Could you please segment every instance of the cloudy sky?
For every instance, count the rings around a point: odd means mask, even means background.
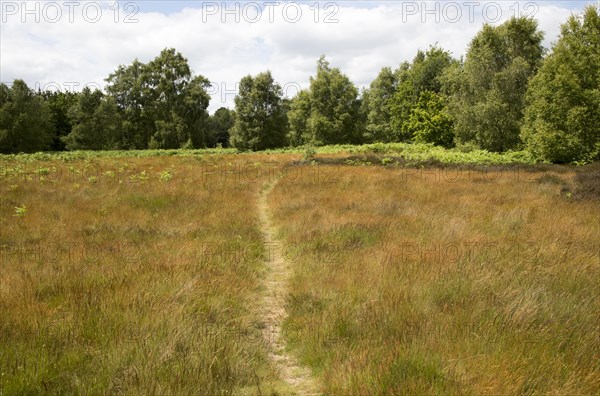
[[[320,55],[325,54],[333,66],[339,67],[360,87],[368,86],[383,66],[397,67],[401,62],[412,59],[419,48],[424,49],[435,42],[458,57],[464,55],[469,42],[485,22],[499,24],[514,15],[522,14],[535,17],[546,34],[545,44],[549,47],[557,38],[560,24],[571,14],[596,1],[442,1],[433,2],[413,1],[280,1],[234,2],[212,1],[36,1],[29,2],[0,0],[0,81],[8,83],[17,78],[25,80],[32,88],[78,90],[86,85],[103,87],[105,78],[120,64],[128,64],[135,58],[146,63],[166,47],[174,47],[186,57],[195,73],[204,75],[212,81],[210,110],[233,105],[237,82],[246,74],[253,74],[269,69],[291,97],[302,87],[306,87]]]

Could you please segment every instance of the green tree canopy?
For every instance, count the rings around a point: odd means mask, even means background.
[[[289,126],[290,130],[289,137],[290,144],[293,146],[298,146],[310,141],[311,139],[310,132],[307,125],[311,114],[311,96],[310,91],[305,89],[300,91],[292,100],[290,105],[290,109],[288,113]]]
[[[370,85],[369,89],[363,93],[362,105],[364,114],[366,118],[365,137],[365,141],[370,142],[390,142],[395,140],[395,136],[391,122],[392,116],[391,103],[397,89],[399,71],[394,71],[389,67],[384,67],[380,72],[377,77]]]
[[[35,152],[49,149],[54,135],[52,115],[49,106],[42,96],[34,93],[23,80],[15,80],[11,88],[4,84],[0,84],[0,153]]]
[[[431,91],[423,91],[420,95],[418,102],[411,110],[408,121],[406,125],[407,130],[412,134],[414,141],[433,144],[446,147],[452,147],[454,143],[453,125],[453,121],[447,110],[446,98],[442,95]]]
[[[114,99],[123,116],[123,143],[125,147],[136,148],[178,148],[184,146],[205,147],[208,141],[208,115],[207,110],[210,99],[206,89],[211,83],[202,76],[193,76],[186,58],[173,48],[162,50],[161,54],[146,65],[136,60],[129,66],[121,66],[107,78],[107,91]]]
[[[99,90],[92,91],[87,86],[78,96],[76,103],[70,108],[68,114],[72,127],[71,131],[63,140],[68,150],[101,150],[118,148],[121,137],[121,122],[116,105],[112,97],[107,97]]]
[[[271,148],[284,147],[287,143],[287,119],[281,86],[274,81],[270,71],[266,71],[253,77],[249,75],[242,78],[239,87],[239,93],[235,99],[235,122],[231,132],[231,145],[241,150],[250,150],[257,151]]]
[[[442,90],[442,77],[447,69],[456,63],[449,52],[442,49],[436,46],[432,46],[425,52],[419,50],[412,63],[404,63],[397,72],[398,78],[398,85],[395,93],[390,102],[391,112],[391,127],[393,134],[391,140],[396,141],[405,140],[413,138],[415,132],[414,128],[416,124],[409,126],[411,114],[414,108],[418,106],[423,92],[428,92],[440,94]],[[442,99],[440,103],[445,102]]]
[[[68,110],[76,103],[79,94],[75,92],[65,91],[52,91],[48,90],[39,93],[48,104],[52,117],[54,134],[50,148],[53,151],[62,151],[66,149],[64,138],[71,132],[72,126],[68,116]]]
[[[455,129],[458,140],[463,143],[472,142],[484,149],[499,152],[516,148],[521,144],[519,136],[523,117],[524,98],[529,78],[537,72],[544,51],[542,45],[543,33],[539,31],[537,21],[522,17],[512,19],[497,27],[486,24],[470,44],[464,65],[460,72],[452,71],[453,81],[446,81],[454,89],[450,104],[450,111],[455,120]]]
[[[223,147],[228,147],[230,136],[230,130],[233,126],[235,122],[235,112],[225,107],[220,107],[210,118],[210,129],[211,143],[215,145],[219,144]]]
[[[310,144],[318,145],[337,144],[358,144],[363,142],[361,107],[361,103],[358,97],[358,89],[339,68],[331,68],[323,55],[317,62],[317,71],[316,76],[310,78],[310,88],[302,91],[292,100],[290,107],[290,140],[293,145]]]
[[[358,98],[358,90],[348,77],[337,68],[331,68],[323,55],[317,63],[317,71],[316,76],[310,78],[310,116],[307,122],[308,136],[310,140],[304,143],[311,143],[317,145],[340,144],[357,144],[362,143],[362,132],[360,128],[360,102]]]
[[[597,8],[589,6],[580,16],[571,16],[561,28],[561,35],[552,52],[544,61],[538,73],[531,81],[526,98],[527,104],[525,120],[522,136],[529,150],[537,157],[542,160],[557,162],[586,161],[600,158],[600,18]]]

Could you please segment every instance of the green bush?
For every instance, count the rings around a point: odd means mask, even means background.
[[[453,121],[447,110],[445,98],[438,93],[427,91],[423,91],[420,96],[416,106],[412,109],[405,129],[411,132],[415,141],[423,143],[430,143],[445,147],[452,147],[454,139],[453,126]]]

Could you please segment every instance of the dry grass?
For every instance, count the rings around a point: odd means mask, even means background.
[[[237,169],[230,166],[231,156],[199,158],[100,159],[95,161],[21,163],[16,161],[2,162],[0,221],[0,394],[48,393],[55,394],[124,393],[157,394],[198,394],[265,393],[284,389],[267,357],[267,348],[262,337],[262,324],[254,311],[254,303],[261,293],[265,254],[255,201],[266,172],[256,165],[258,157],[235,158]]]
[[[552,168],[556,172],[514,168],[490,172],[449,170],[343,166],[337,168],[337,184],[316,184],[308,177],[293,183],[279,183],[269,201],[284,239],[298,247],[293,284],[288,303],[287,336],[307,364],[320,373],[328,394],[596,394],[600,393],[600,207],[597,200],[575,200],[563,187],[574,184],[574,172],[568,168]]]
[[[290,394],[290,389],[281,381],[264,342],[265,322],[256,306],[265,293],[263,286],[271,248],[281,249],[294,270],[283,331],[292,352],[313,369],[327,394],[598,394],[600,390],[600,206],[593,193],[595,178],[560,166],[536,169],[405,169],[392,166],[346,166],[341,155],[331,155],[332,164],[283,166],[300,160],[301,154],[229,155],[24,162],[14,158],[0,160],[0,394],[132,394]],[[285,245],[267,248],[261,231],[257,203],[261,186],[275,179],[279,181],[269,196],[270,211]]]

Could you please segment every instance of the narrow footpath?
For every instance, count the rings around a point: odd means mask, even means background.
[[[309,369],[300,365],[297,359],[286,351],[285,339],[282,334],[282,325],[286,316],[285,303],[288,287],[288,281],[291,275],[290,263],[285,260],[282,253],[282,243],[277,238],[276,231],[271,221],[268,203],[268,197],[278,180],[268,181],[260,193],[258,202],[261,230],[263,234],[268,254],[267,263],[267,272],[264,281],[265,290],[259,311],[265,326],[264,334],[270,347],[269,356],[275,364],[283,381],[287,383],[296,395],[320,395],[317,383]]]

